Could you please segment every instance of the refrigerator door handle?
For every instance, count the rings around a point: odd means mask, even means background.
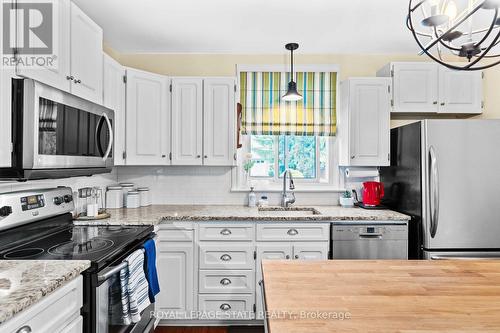
[[[437,158],[435,150],[433,146],[429,146],[429,183],[430,199],[430,234],[433,239],[436,234],[438,226],[439,218],[439,179],[437,163]]]

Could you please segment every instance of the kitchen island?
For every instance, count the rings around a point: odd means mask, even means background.
[[[500,332],[500,261],[321,261],[315,262],[267,261],[262,263],[265,297],[265,304],[268,315],[266,323],[269,333],[340,332],[371,332],[376,333],[401,332],[475,332]]]

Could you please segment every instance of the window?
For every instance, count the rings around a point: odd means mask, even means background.
[[[324,182],[328,182],[329,166],[329,146],[327,137],[303,136],[282,135],[278,136],[264,135],[251,135],[249,139],[250,146],[251,158],[254,164],[250,171],[250,178],[260,178],[277,179],[282,177],[284,171],[289,169],[295,179],[301,179],[311,181]]]

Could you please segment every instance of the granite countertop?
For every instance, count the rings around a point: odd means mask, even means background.
[[[194,222],[201,221],[252,221],[285,222],[308,221],[312,222],[349,221],[407,221],[411,217],[389,210],[368,210],[357,208],[345,208],[338,206],[294,206],[295,212],[280,212],[281,208],[277,207],[268,207],[269,211],[261,211],[257,208],[251,208],[242,206],[214,205],[154,205],[133,209],[108,209],[112,217],[104,220],[90,221],[75,221],[76,225],[118,225],[128,224],[132,225],[151,224],[163,224],[178,221]],[[303,212],[304,208],[310,208],[313,212]]]
[[[52,261],[11,260],[7,261],[0,261],[0,324],[6,321],[18,313],[24,310],[66,283],[67,282],[77,277],[90,266],[90,261],[84,261],[64,260]]]

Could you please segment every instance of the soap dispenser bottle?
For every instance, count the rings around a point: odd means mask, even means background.
[[[254,187],[249,188],[251,189],[248,195],[248,206],[251,207],[256,207],[257,199],[256,195],[254,191]]]

